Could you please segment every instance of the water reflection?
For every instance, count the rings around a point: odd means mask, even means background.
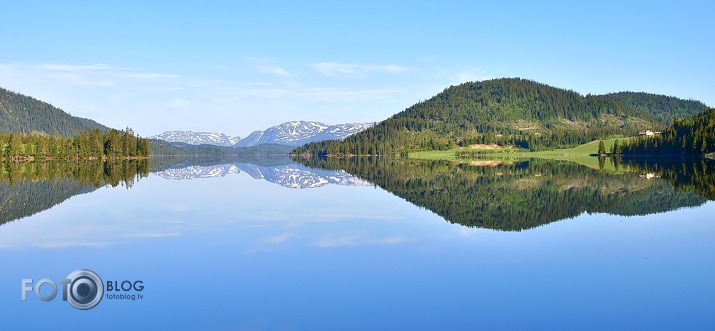
[[[120,185],[129,188],[138,180],[149,175],[149,160],[132,160],[111,162],[96,161],[66,162],[36,162],[18,163],[12,162],[0,163],[0,225],[11,221],[29,216],[59,204],[73,196],[91,192],[102,186],[108,185],[115,187]]]
[[[615,161],[612,171],[600,171],[572,163],[542,160],[518,161],[467,161],[461,162],[366,158],[300,160],[301,164],[284,157],[264,159],[187,159],[135,160],[119,162],[40,162],[0,164],[0,225],[53,207],[73,196],[91,192],[105,185],[131,187],[140,179],[148,176],[150,170],[159,177],[170,181],[223,177],[233,174],[243,174],[288,188],[301,189],[316,188],[331,184],[351,186],[378,186],[416,205],[431,210],[449,222],[466,226],[511,231],[528,229],[585,213],[604,213],[627,216],[652,214],[701,205],[708,200],[715,200],[715,168],[712,161],[702,160],[683,162],[649,162],[641,160]]]
[[[31,217],[0,227],[0,262],[8,267],[0,276],[0,292],[7,317],[0,325],[3,330],[23,329],[39,313],[47,318],[33,320],[37,329],[87,329],[101,325],[106,329],[126,329],[126,323],[107,323],[119,316],[131,316],[131,324],[153,329],[374,329],[377,323],[389,329],[703,329],[712,324],[714,224],[707,221],[715,208],[715,203],[647,217],[624,218],[601,213],[517,233],[466,227],[443,222],[494,215],[533,217],[532,222],[546,222],[588,210],[630,215],[663,211],[704,203],[713,184],[710,164],[627,164],[618,171],[599,171],[572,164],[546,161],[470,162],[463,163],[352,159],[326,162],[317,171],[283,161],[231,160],[151,160],[151,174],[125,189],[126,184],[95,190],[95,181],[64,175],[50,179],[17,176],[3,180],[3,195],[19,185],[44,187],[23,204],[40,204],[49,190],[79,192],[73,184],[90,191]],[[141,279],[146,283],[146,301],[105,300],[92,311],[78,312],[59,299],[47,303],[36,299],[20,301],[20,280],[28,277],[58,279],[79,268],[92,269],[108,279]],[[315,189],[288,189],[262,179],[272,177],[273,168],[293,168],[324,175],[351,173],[370,180],[407,201],[372,187],[327,185]],[[169,180],[156,174],[164,171],[224,175],[207,179]],[[225,291],[215,291],[215,282],[201,282],[196,279],[226,280]],[[104,164],[88,173],[101,173],[100,186],[104,181]],[[413,206],[415,204],[437,211],[438,215]],[[283,302],[286,309],[273,309]]]
[[[373,184],[348,174],[341,170],[328,170],[314,169],[292,162],[288,157],[250,159],[202,158],[178,158],[143,160],[132,160],[113,162],[103,161],[0,163],[0,225],[8,222],[26,217],[51,208],[76,195],[92,192],[103,186],[122,186],[129,189],[140,179],[148,176],[150,171],[158,176],[168,180],[187,180],[203,178],[216,178],[234,174],[245,173],[255,179],[263,180],[289,188],[305,189],[321,187],[330,184],[349,186],[368,186]]]
[[[289,188],[305,189],[310,188],[316,188],[331,184],[347,186],[368,186],[373,184],[369,182],[338,170],[312,169],[306,166],[288,161],[284,164],[269,165],[239,162],[213,165],[184,165],[170,168],[156,173],[160,177],[170,180],[188,180],[202,178],[212,178],[223,177],[232,174],[245,173],[255,179],[263,180]]]
[[[304,164],[321,169],[341,169],[365,179],[414,204],[431,210],[450,222],[468,226],[510,231],[524,230],[585,213],[605,213],[627,216],[652,214],[701,205],[709,199],[714,199],[715,173],[712,162],[705,160],[682,162],[654,163],[641,160],[619,161],[614,172],[599,171],[573,163],[542,160],[518,161],[467,161],[461,162],[402,159],[357,158],[343,159],[332,158],[301,160]]]

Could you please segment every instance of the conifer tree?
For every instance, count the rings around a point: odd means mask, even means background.
[[[621,149],[620,144],[618,138],[616,141],[615,139],[614,145],[613,145],[611,153],[616,155],[621,153]]]

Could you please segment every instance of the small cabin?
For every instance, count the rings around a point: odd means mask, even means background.
[[[647,136],[661,135],[662,133],[663,132],[655,131],[645,130],[647,131],[641,131],[637,133],[642,136],[644,135]]]
[[[649,173],[647,174],[640,174],[639,177],[642,178],[651,179],[655,178],[659,178],[662,177],[653,173]]]

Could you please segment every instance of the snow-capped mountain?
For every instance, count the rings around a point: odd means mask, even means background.
[[[330,184],[353,186],[368,186],[373,185],[367,181],[351,175],[343,171],[337,171],[314,169],[294,163],[272,166],[265,166],[247,163],[235,163],[231,164],[225,164],[206,166],[193,165],[179,168],[171,168],[155,173],[159,176],[169,180],[188,180],[198,178],[209,178],[222,177],[234,173],[239,173],[244,172],[255,179],[260,179],[286,187],[301,189],[321,187]]]
[[[210,145],[225,146],[229,147],[234,145],[240,141],[240,137],[236,137],[228,136],[222,133],[201,132],[185,131],[167,131],[163,133],[149,138],[153,139],[160,139],[169,142],[177,142],[195,145],[209,144]]]
[[[235,147],[249,147],[254,146],[259,144],[262,137],[264,133],[264,131],[255,131],[250,134],[250,135],[243,139],[237,142],[234,146]]]
[[[350,123],[333,125],[312,121],[292,121],[271,127],[263,131],[255,131],[245,138],[233,137],[221,133],[182,131],[168,131],[150,138],[163,140],[169,142],[175,142],[196,145],[206,144],[219,146],[250,147],[262,144],[274,144],[290,146],[298,146],[315,141],[343,139],[348,136],[372,127],[375,123]]]
[[[343,139],[348,136],[366,129],[373,126],[375,123],[352,123],[333,125],[329,125],[324,123],[311,121],[291,121],[269,128],[264,131],[255,131],[245,138],[237,143],[234,147],[249,147],[261,144],[276,144],[292,146],[299,146],[310,142],[317,141],[335,139]]]
[[[376,123],[348,123],[346,124],[339,124],[330,126],[315,136],[311,139],[312,141],[333,140],[340,140],[345,138],[351,135],[365,130],[373,126]]]

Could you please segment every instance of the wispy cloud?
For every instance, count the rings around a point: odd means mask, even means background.
[[[126,237],[135,238],[160,238],[178,236],[182,234],[179,232],[135,232],[133,233],[129,233],[125,235]]]
[[[296,76],[287,69],[275,63],[275,61],[270,59],[250,57],[244,57],[244,61],[245,60],[253,64],[257,71],[262,73],[274,75],[279,76],[285,78],[290,78]]]
[[[308,87],[294,86],[288,87],[250,86],[246,86],[242,88],[226,88],[224,95],[227,97],[233,97],[237,99],[252,98],[257,98],[273,100],[278,99],[293,98],[291,99],[300,98],[304,100],[323,101],[350,100],[368,100],[388,97],[396,94],[403,93],[404,90],[395,88],[377,89],[356,89],[325,87]]]
[[[140,69],[114,66],[105,64],[93,64],[83,65],[51,63],[49,64],[0,64],[0,74],[11,77],[15,76],[22,77],[27,81],[54,81],[63,84],[75,85],[82,87],[112,87],[120,85],[129,86],[133,86],[136,80],[148,81],[148,80],[177,79],[181,78],[181,75],[152,72]]]
[[[293,77],[294,75],[284,68],[276,65],[259,65],[261,66],[258,66],[260,72],[266,73],[288,78],[289,77]]]
[[[40,70],[54,71],[73,72],[85,71],[108,70],[125,70],[130,68],[122,68],[109,65],[105,64],[77,65],[67,64],[40,64],[31,66],[29,67]]]
[[[392,64],[379,65],[369,64],[368,65],[347,63],[329,62],[320,62],[309,65],[321,74],[328,76],[359,77],[364,77],[371,73],[401,74],[406,72],[409,70],[404,67]]]
[[[314,242],[315,246],[323,248],[334,248],[348,246],[375,245],[395,245],[403,243],[406,241],[403,237],[397,236],[393,236],[378,238],[372,238],[365,234],[351,234],[339,235],[329,234],[323,236]]]
[[[176,79],[181,78],[181,75],[172,74],[150,73],[129,73],[131,74],[127,74],[124,76],[128,78],[145,79]]]
[[[69,248],[84,247],[101,248],[105,248],[113,244],[109,242],[91,241],[56,241],[54,242],[46,242],[39,247],[46,248]]]
[[[263,243],[269,245],[280,245],[287,241],[292,235],[290,234],[283,234],[279,235],[266,238],[262,240]]]
[[[310,97],[329,98],[343,98],[347,97],[352,98],[371,99],[377,97],[399,93],[404,91],[400,89],[355,89],[333,88],[309,88],[302,91],[297,92],[301,95]]]

